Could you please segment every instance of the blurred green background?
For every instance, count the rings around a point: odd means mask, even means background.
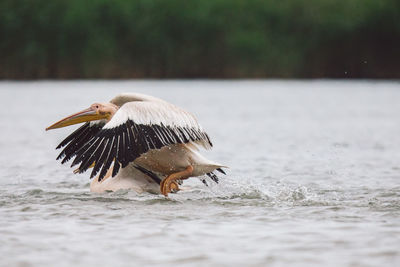
[[[201,0],[195,1],[185,0],[94,0],[90,1],[76,0],[0,0],[0,79],[10,79],[131,78],[371,78],[400,78],[400,0]]]

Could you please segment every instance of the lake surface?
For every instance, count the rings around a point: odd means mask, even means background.
[[[278,81],[84,81],[62,82],[0,82],[0,98],[2,103],[0,141],[0,266],[133,266],[138,265],[177,266],[400,266],[400,82],[348,81]],[[120,92],[140,92],[160,97],[180,106],[195,114],[204,128],[208,131],[214,144],[214,150],[203,152],[207,157],[230,166],[226,176],[220,175],[220,183],[205,187],[196,177],[184,183],[191,188],[166,198],[160,195],[124,191],[96,194],[89,192],[89,173],[74,175],[68,164],[62,165],[55,159],[59,152],[55,150],[56,145],[76,127],[71,127],[45,132],[45,127],[96,102],[105,102]]]

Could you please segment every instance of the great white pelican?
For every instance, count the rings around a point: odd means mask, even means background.
[[[225,173],[221,168],[227,167],[207,159],[199,153],[198,148],[210,149],[212,144],[208,135],[202,128],[192,114],[172,104],[158,98],[138,93],[119,94],[108,103],[94,103],[88,108],[67,117],[49,126],[46,130],[59,128],[85,122],[85,123],[66,138],[58,145],[56,149],[64,148],[56,159],[61,159],[62,164],[73,159],[71,167],[80,164],[74,173],[82,173],[92,167],[90,178],[95,177],[90,184],[91,192],[115,191],[119,189],[133,189],[139,192],[147,191],[152,192],[160,192],[166,196],[171,192],[179,191],[179,186],[183,180],[192,177],[199,177],[207,185],[204,175],[208,175],[213,181],[218,182],[218,178],[213,171]]]

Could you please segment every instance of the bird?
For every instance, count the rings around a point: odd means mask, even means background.
[[[207,159],[200,154],[200,148],[211,149],[213,145],[208,134],[200,125],[195,116],[180,107],[156,97],[138,93],[124,93],[116,96],[108,102],[104,103],[96,102],[88,108],[62,119],[46,128],[46,131],[76,124],[84,123],[63,140],[55,149],[63,149],[57,158],[63,164],[71,160],[71,167],[78,166],[73,173],[82,173],[91,168],[90,179],[94,178],[90,185],[90,191],[95,192],[116,191],[120,189],[132,189],[138,192],[146,192],[160,193],[167,197],[169,193],[177,193],[183,181],[191,177],[199,177],[203,183],[207,186],[206,175],[216,182],[220,181],[215,171],[226,174],[223,168],[229,167]]]

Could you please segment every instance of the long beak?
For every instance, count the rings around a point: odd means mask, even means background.
[[[107,118],[106,114],[102,115],[97,113],[96,109],[89,108],[69,116],[61,120],[46,128],[46,131],[49,130],[68,126],[84,122],[103,119]]]

